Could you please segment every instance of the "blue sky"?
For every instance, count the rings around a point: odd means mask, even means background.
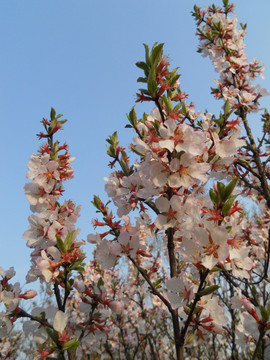
[[[195,24],[190,12],[195,2],[189,0],[102,0],[98,1],[86,0],[0,0],[0,23],[1,43],[0,74],[0,100],[2,137],[0,142],[1,158],[0,194],[1,200],[1,241],[0,264],[4,269],[14,265],[17,272],[16,279],[24,283],[24,277],[29,267],[29,250],[21,236],[28,226],[29,206],[24,196],[23,187],[26,181],[25,175],[30,154],[37,151],[39,143],[35,135],[41,130],[40,119],[49,116],[51,105],[68,120],[59,138],[69,144],[71,154],[77,158],[74,164],[75,178],[66,185],[65,199],[71,199],[83,206],[78,225],[82,230],[81,237],[85,239],[88,233],[92,232],[91,220],[96,214],[90,202],[94,194],[104,195],[104,177],[109,174],[108,159],[106,155],[105,139],[117,129],[122,144],[126,147],[132,140],[132,131],[123,128],[127,122],[125,114],[133,107],[138,86],[136,80],[141,71],[134,66],[136,61],[143,60],[144,54],[142,43],[152,44],[157,41],[165,43],[165,51],[172,60],[172,67],[180,66],[182,89],[190,95],[189,99],[195,102],[197,109],[218,112],[221,104],[213,99],[209,90],[215,76],[209,60],[201,57],[196,51],[198,43],[195,33]],[[249,59],[256,57],[266,65],[265,80],[260,84],[270,90],[270,25],[269,20],[270,2],[266,0],[256,2],[235,0],[236,12],[240,22],[248,22],[246,42]],[[137,103],[136,108],[139,115],[150,108]],[[88,258],[91,258],[92,247],[88,244],[86,248]],[[199,6],[210,5],[206,0],[196,2]],[[259,120],[252,120],[255,128],[259,128]],[[268,98],[261,105],[267,106]]]

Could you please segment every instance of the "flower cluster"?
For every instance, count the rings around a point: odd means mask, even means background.
[[[11,284],[10,281],[16,274],[13,267],[6,271],[4,271],[0,266],[0,275],[2,279],[0,281],[0,305],[1,303],[5,306],[5,311],[0,311],[0,334],[1,340],[8,336],[12,329],[14,323],[18,318],[22,316],[22,311],[19,306],[21,298],[26,300],[34,298],[37,294],[37,292],[33,290],[29,290],[23,293],[21,291],[19,283]],[[9,342],[7,340],[5,348]]]
[[[211,59],[220,76],[211,92],[224,103],[219,115],[198,111],[180,86],[178,69],[170,70],[170,61],[163,53],[163,44],[155,43],[151,50],[145,45],[145,60],[136,64],[144,73],[137,80],[145,85],[137,95],[137,102],[153,102],[153,111],[138,118],[134,106],[128,115],[127,128],[132,128],[135,134],[129,149],[137,156],[133,163],[125,148],[119,144],[116,132],[107,139],[111,173],[106,179],[105,189],[110,200],[106,203],[94,195],[93,204],[101,218],[94,219],[92,223],[97,232],[88,235],[87,241],[96,245],[94,260],[85,266],[81,245],[85,242],[76,240],[79,233],[75,226],[80,210],[71,200],[59,202],[64,191],[63,182],[74,177],[67,145],[54,140],[54,136],[66,121],[52,109],[49,120],[41,120],[45,130],[37,135],[47,142],[30,158],[27,176],[31,181],[23,187],[33,215],[29,216],[29,228],[23,236],[31,250],[31,267],[27,276],[27,283],[38,279],[47,286],[47,295],[55,295],[55,302],[33,308],[30,315],[20,307],[20,299],[30,299],[37,295],[32,289],[22,293],[18,284],[12,285],[8,281],[15,275],[12,268],[5,272],[0,267],[0,301],[6,308],[0,314],[0,334],[4,339],[8,336],[14,322],[21,317],[28,319],[23,326],[25,332],[32,332],[38,347],[38,358],[88,358],[94,354],[101,358],[152,359],[164,358],[181,360],[203,358],[265,358],[269,346],[270,316],[268,274],[270,257],[269,232],[270,213],[269,129],[270,116],[266,109],[262,117],[262,138],[255,141],[247,119],[250,112],[259,112],[259,98],[267,93],[253,82],[257,75],[262,75],[263,67],[255,60],[248,62],[244,44],[245,26],[238,27],[236,18],[231,16],[233,5],[224,0],[222,9],[213,5],[202,10],[195,5],[193,14],[200,43],[199,52]],[[257,214],[249,219],[240,201],[244,196],[255,202]],[[116,215],[108,208],[111,200],[116,210]],[[7,344],[2,351],[9,352]]]
[[[204,11],[195,5],[193,15],[195,17],[198,28],[197,33],[200,40],[199,52],[204,56],[211,59],[215,70],[220,74],[220,79],[216,81],[218,87],[212,90],[217,98],[222,98],[227,101],[231,108],[236,109],[243,106],[252,111],[258,110],[258,99],[265,94],[265,89],[261,89],[258,85],[252,85],[251,81],[258,75],[262,76],[264,68],[255,58],[249,64],[245,50],[244,36],[246,26],[241,24],[241,29],[237,29],[237,21],[236,17],[230,17],[229,14],[233,12],[233,6],[225,2],[224,9],[215,7],[215,5],[209,6]]]
[[[152,292],[167,308],[174,324],[174,338],[181,338],[176,347],[177,359],[182,359],[183,345],[187,346],[197,341],[204,341],[212,335],[234,336],[227,331],[230,321],[235,321],[234,308],[229,318],[217,292],[222,283],[221,278],[232,288],[242,289],[244,298],[252,297],[254,307],[263,306],[252,292],[246,291],[242,283],[256,281],[259,285],[265,278],[269,263],[268,234],[260,228],[260,235],[251,240],[246,228],[252,226],[258,230],[258,226],[249,225],[239,200],[241,195],[251,195],[261,206],[260,218],[265,218],[265,213],[270,204],[268,183],[269,175],[265,171],[267,160],[263,163],[261,159],[268,154],[261,148],[265,142],[265,133],[257,147],[247,124],[247,114],[258,109],[258,100],[265,92],[251,83],[257,74],[261,75],[263,69],[255,61],[249,64],[244,49],[244,30],[237,30],[237,20],[230,17],[233,7],[225,0],[223,9],[213,6],[204,11],[195,6],[193,14],[197,22],[201,52],[212,59],[216,70],[221,74],[217,89],[213,89],[216,97],[224,100],[224,105],[219,117],[209,113],[195,112],[192,103],[186,104],[187,95],[181,91],[177,69],[169,70],[169,59],[163,56],[163,44],[154,44],[151,52],[145,44],[145,60],[136,64],[145,74],[137,80],[146,84],[146,88],[140,90],[138,101],[151,101],[156,105],[150,115],[145,114],[139,120],[133,107],[128,116],[129,123],[126,127],[133,128],[136,134],[130,147],[139,158],[132,164],[123,147],[119,145],[116,132],[108,140],[108,155],[113,159],[109,167],[119,166],[106,180],[105,190],[117,209],[117,220],[103,202],[96,195],[93,203],[104,220],[94,220],[95,227],[108,226],[104,232],[88,235],[88,241],[97,244],[97,258],[103,267],[112,267],[123,254],[135,267],[147,282]],[[140,264],[140,259],[152,256],[149,239],[158,235],[164,239],[164,250],[169,266],[169,273],[158,285]],[[268,329],[269,310],[265,310],[268,315],[255,318],[257,331],[263,328],[264,336]],[[242,125],[246,128],[247,138],[242,137]],[[134,210],[138,214],[135,218],[136,225],[132,225]],[[251,335],[250,341],[260,340]],[[238,326],[238,332],[247,327]]]
[[[64,193],[63,182],[73,177],[73,171],[70,164],[73,160],[68,152],[68,146],[65,144],[60,146],[58,142],[53,142],[53,136],[61,127],[66,120],[59,120],[62,115],[57,115],[52,108],[50,121],[43,119],[42,123],[47,133],[46,135],[42,133],[37,136],[43,138],[47,138],[47,143],[41,146],[38,154],[32,154],[29,161],[28,166],[27,178],[33,181],[26,184],[24,188],[31,209],[35,214],[30,215],[29,220],[29,229],[23,234],[23,238],[27,241],[27,246],[34,250],[31,255],[32,267],[28,273],[27,280],[28,282],[36,280],[38,277],[48,282],[57,280],[60,285],[62,281],[63,269],[72,266],[74,263],[83,261],[83,254],[80,248],[81,243],[75,240],[80,231],[75,229],[75,224],[79,216],[80,206],[76,206],[71,200],[63,202],[62,206],[59,202],[59,197]]]

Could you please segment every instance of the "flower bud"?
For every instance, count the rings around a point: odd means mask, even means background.
[[[122,310],[122,303],[120,301],[116,301],[114,300],[110,302],[109,306],[111,310],[117,314],[120,314]]]
[[[34,298],[37,294],[38,293],[34,290],[29,290],[27,291],[23,294],[21,294],[17,297],[25,299],[30,299]]]

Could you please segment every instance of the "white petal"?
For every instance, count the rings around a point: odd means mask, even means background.
[[[179,159],[175,158],[171,161],[170,166],[170,170],[174,172],[178,171],[179,169],[180,163]]]
[[[183,299],[180,295],[176,293],[166,292],[166,294],[168,298],[173,309],[175,309],[183,305]]]
[[[174,149],[174,141],[172,140],[162,140],[160,141],[159,142],[159,146],[162,148],[168,149],[171,153]]]
[[[168,212],[170,207],[170,203],[168,199],[162,196],[157,199],[156,199],[155,203],[159,211],[164,212]]]
[[[157,228],[159,229],[163,229],[165,225],[166,225],[168,221],[167,216],[162,215],[158,215],[154,223]]]
[[[57,331],[61,333],[63,332],[67,324],[68,318],[67,314],[60,310],[58,310],[55,315],[53,323],[53,328]]]

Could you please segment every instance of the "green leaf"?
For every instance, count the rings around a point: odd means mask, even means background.
[[[139,77],[137,80],[137,82],[147,83],[147,78],[145,77]]]
[[[56,236],[57,242],[58,247],[61,253],[62,254],[66,252],[65,246],[63,241],[62,240],[59,236]]]
[[[156,119],[153,123],[152,121],[152,125],[153,125],[155,129],[157,134],[159,134],[159,123]]]
[[[244,23],[240,23],[240,25],[243,31],[245,31],[247,27],[247,23],[243,24]]]
[[[107,146],[107,154],[111,157],[115,158],[116,156],[116,147],[115,147],[111,145],[112,146]]]
[[[58,334],[55,330],[48,328],[46,328],[46,331],[51,339],[57,344],[58,340],[59,340],[58,335]]]
[[[151,80],[156,82],[156,69],[155,67],[151,67],[148,77],[148,82],[151,81]]]
[[[213,38],[212,38],[211,34],[207,32],[208,33],[205,33],[206,38],[211,41],[212,41]]]
[[[173,104],[171,100],[166,97],[168,96],[164,95],[163,94],[162,99],[166,107],[166,108],[168,115],[173,108]]]
[[[118,136],[117,132],[115,132],[111,135],[110,140],[111,138],[111,144],[115,146],[118,144]]]
[[[218,192],[220,196],[221,200],[225,201],[226,200],[225,197],[225,188],[226,188],[224,184],[220,182],[217,182],[217,186]]]
[[[222,126],[224,122],[224,118],[222,113],[220,111],[220,114],[218,119],[217,121],[214,115],[212,118],[212,120],[218,125],[220,126],[218,127],[222,127]]]
[[[180,78],[180,74],[178,74],[174,75],[174,76],[170,78],[169,82],[170,86],[174,85],[179,78]]]
[[[234,177],[230,183],[226,186],[225,191],[225,200],[227,200],[232,193],[238,181],[238,177]]]
[[[150,60],[149,53],[149,49],[148,45],[144,44],[143,45],[145,48],[145,55],[146,63],[149,65],[151,65]]]
[[[199,294],[200,297],[211,294],[212,293],[219,289],[220,286],[216,285],[211,285],[213,286],[210,286],[200,291]]]
[[[70,270],[77,270],[77,269],[82,262],[85,258],[86,257],[82,257],[78,259],[72,264],[72,267],[71,265]]]
[[[68,232],[68,234],[65,240],[64,244],[66,251],[70,250],[72,242],[73,236],[75,231],[71,231],[73,232]]]
[[[142,273],[144,274],[148,274],[147,273],[146,269],[142,268],[143,267],[138,266],[138,270]]]
[[[218,39],[220,47],[223,49],[224,47],[222,40],[219,38],[219,41]]]
[[[227,100],[224,105],[224,115],[226,119],[229,117],[230,113],[230,108],[231,108],[229,100]]]
[[[146,63],[142,61],[138,61],[136,64],[137,67],[143,70],[144,70],[145,75],[148,76],[149,72],[149,67]]]
[[[191,304],[187,304],[186,308],[185,306],[184,309],[185,313],[188,314],[189,314],[192,306]],[[196,306],[193,312],[193,314],[196,314],[202,311],[202,307]]]
[[[182,104],[182,111],[183,115],[186,115],[187,114],[186,105],[184,101]]]
[[[161,284],[163,280],[161,277],[160,279],[158,279],[155,283],[154,281],[153,286],[157,289],[161,287],[160,283]]]
[[[105,140],[113,147],[111,148],[115,148],[117,146],[118,142],[118,137],[117,132],[115,132]]]
[[[217,23],[213,23],[213,25],[218,32],[222,31],[221,30],[221,23],[219,22]]]
[[[100,276],[100,278],[97,284],[98,288],[101,288],[99,287],[104,286],[104,282],[102,278]]]
[[[62,346],[62,350],[73,350],[77,348],[80,344],[80,341],[77,341],[76,337],[75,339],[73,339],[67,342]]]
[[[156,66],[161,58],[163,54],[163,48],[164,44],[162,43],[158,45],[156,45],[157,43],[153,46],[150,57],[150,62],[152,66]]]
[[[155,97],[157,88],[158,88],[156,81],[152,80],[149,80],[148,83],[148,90],[151,96],[154,97]]]
[[[228,214],[233,204],[235,199],[238,196],[236,195],[232,196],[229,197],[229,198],[223,206],[222,209],[222,215],[225,216]]]
[[[223,0],[223,5],[226,13],[228,11],[229,7],[229,0]]]
[[[209,195],[211,199],[211,201],[215,204],[213,205],[217,205],[218,204],[218,200],[219,200],[217,195],[215,191],[212,189],[209,190]]]
[[[76,266],[76,271],[80,273],[81,274],[84,272],[85,268],[84,266],[78,266],[77,268]]]
[[[92,203],[98,210],[101,210],[101,200],[98,196],[94,195],[94,201],[93,199]]]
[[[141,89],[140,87],[139,91],[143,94],[146,95],[150,95],[148,90],[144,89]]]
[[[55,119],[56,113],[55,109],[52,107],[51,110],[50,114],[50,118],[51,120]]]
[[[237,161],[244,165],[245,166],[249,166],[248,160],[247,162],[245,159],[238,159]]]
[[[121,158],[119,163],[125,175],[128,176],[129,174],[129,169],[126,163],[123,158]]]
[[[131,148],[132,152],[133,152],[138,155],[142,157],[143,157],[146,155],[142,153],[137,150],[136,149],[136,148],[132,146]]]
[[[268,322],[269,318],[269,313],[266,309],[265,307],[261,306],[260,305],[260,310],[262,317],[264,321],[264,322]]]

